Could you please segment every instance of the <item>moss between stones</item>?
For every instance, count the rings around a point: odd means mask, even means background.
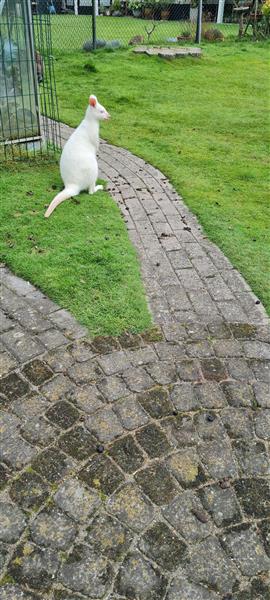
[[[9,584],[14,584],[16,583],[14,579],[11,575],[7,574],[5,574],[0,581],[0,586],[3,586]]]

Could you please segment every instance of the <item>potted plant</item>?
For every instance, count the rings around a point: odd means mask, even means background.
[[[161,0],[160,7],[161,7],[161,11],[160,15],[162,20],[168,20],[170,15],[170,0]]]
[[[132,13],[134,17],[138,18],[141,16],[142,10],[142,0],[128,0],[128,8]]]
[[[151,0],[146,0],[146,2],[144,4],[144,18],[147,19],[151,19],[153,15],[153,6],[151,2]]]
[[[262,37],[269,37],[270,35],[270,0],[265,0],[261,8],[261,14],[257,16],[259,16],[259,21],[261,21],[259,29],[259,32],[253,29],[253,34],[259,33]]]
[[[110,5],[109,0],[106,0],[100,3],[99,11],[99,14],[105,16],[110,16]]]
[[[156,12],[159,8],[160,7],[160,3],[159,0],[145,0],[144,5],[144,17],[147,19],[151,19],[155,18],[156,14]]]
[[[188,30],[184,30],[178,37],[177,35],[177,40],[180,41],[187,41],[191,40],[192,36],[191,37],[191,32]]]
[[[113,2],[111,6],[111,12],[112,16],[120,16],[122,15],[121,10],[121,0],[113,0]]]

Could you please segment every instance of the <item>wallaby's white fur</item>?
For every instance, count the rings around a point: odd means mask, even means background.
[[[70,137],[64,147],[60,161],[60,171],[62,179],[64,183],[64,190],[57,194],[49,206],[44,216],[48,218],[54,210],[60,203],[85,190],[93,194],[104,187],[100,185],[96,186],[96,182],[98,175],[98,167],[96,155],[98,150],[99,142],[99,121],[108,119],[110,115],[102,105],[101,106],[94,95],[89,96],[89,105],[86,111],[84,119]]]

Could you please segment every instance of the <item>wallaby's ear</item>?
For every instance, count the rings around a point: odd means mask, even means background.
[[[89,99],[89,102],[90,106],[95,107],[97,102],[97,100],[95,96],[91,95]]]

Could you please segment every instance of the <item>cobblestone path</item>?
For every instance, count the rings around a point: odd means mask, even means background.
[[[119,205],[140,258],[144,282],[156,326],[146,334],[87,340],[87,332],[66,312],[53,303],[32,286],[1,267],[0,404],[0,538],[1,600],[246,600],[269,599],[270,539],[269,443],[270,435],[270,395],[269,391],[270,327],[261,305],[219,249],[208,241],[193,217],[162,174],[127,151],[101,143],[101,175],[108,180],[110,193]],[[69,128],[63,127],[64,136],[69,136]]]

